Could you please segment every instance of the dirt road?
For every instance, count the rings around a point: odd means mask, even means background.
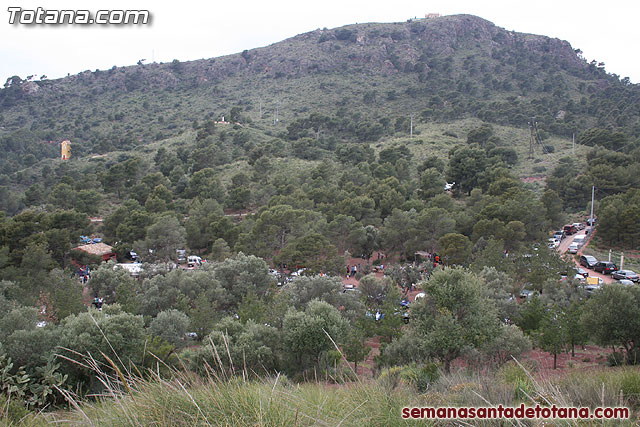
[[[577,235],[585,235],[588,229],[585,229],[573,235],[569,236],[562,240],[560,244],[556,250],[562,255],[566,253],[569,247]],[[598,273],[588,268],[590,278],[591,277],[597,277],[602,279],[606,283],[612,283],[616,281],[609,275]],[[582,255],[582,250],[590,243],[591,236],[589,236],[587,241],[584,246],[579,249],[577,255],[573,259],[575,266],[585,268],[579,265],[579,256]]]
[[[576,234],[571,235],[564,238],[560,243],[560,245],[556,249],[560,255],[565,254],[568,250],[569,247],[573,241],[576,235],[582,234],[586,234],[584,230]]]

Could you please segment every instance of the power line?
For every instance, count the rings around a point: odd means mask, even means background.
[[[604,120],[608,118],[611,114],[615,110],[623,103],[628,100],[622,99],[615,107],[611,108],[609,112],[603,117],[602,116],[601,120]],[[635,101],[631,99],[628,101],[632,101],[634,102],[629,102],[629,104],[618,114],[621,114],[627,109],[635,105]],[[640,99],[640,92],[637,93],[633,95],[635,95]]]
[[[411,114],[410,117],[410,138],[413,138],[413,124],[414,114]]]
[[[530,132],[529,155],[528,159],[533,159],[534,155],[533,145],[534,137],[533,122],[534,124],[535,117],[532,117],[530,122],[527,124],[529,124]]]
[[[548,150],[542,142],[541,138],[538,131],[537,122],[534,122],[534,126],[536,137],[536,141],[542,148],[543,154],[549,154]]]
[[[529,159],[533,159],[534,155],[534,144],[540,145],[542,150],[543,154],[549,154],[549,152],[545,145],[542,142],[537,125],[537,122],[535,121],[535,117],[531,117],[529,124],[530,132],[529,157]]]

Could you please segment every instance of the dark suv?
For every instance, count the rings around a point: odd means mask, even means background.
[[[590,269],[594,268],[594,267],[598,262],[598,261],[595,257],[587,255],[580,256],[579,264],[583,266]]]
[[[617,267],[615,263],[611,262],[604,261],[600,261],[598,262],[597,262],[593,269],[597,272],[600,272],[604,274],[610,274],[615,271],[617,271]]]

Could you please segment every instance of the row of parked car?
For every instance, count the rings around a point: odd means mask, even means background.
[[[595,257],[588,255],[581,255],[579,261],[580,265],[599,273],[606,274],[610,274],[612,278],[616,279],[625,284],[631,284],[640,281],[640,276],[631,270],[619,270],[617,266],[614,262],[606,261],[598,261]]]
[[[559,231],[554,231],[553,236],[547,240],[549,241],[548,246],[550,249],[554,249],[558,247],[561,241],[567,236],[563,230],[557,230]]]
[[[565,225],[562,230],[554,231],[553,237],[549,238],[548,248],[553,249],[558,247],[561,241],[565,238],[570,235],[576,234],[587,227],[591,223],[589,219],[586,223],[576,223]],[[585,234],[576,236],[574,240],[575,245],[569,248],[569,253],[577,253],[578,248],[586,242],[586,237],[590,230],[587,230]],[[575,251],[572,250],[574,246],[575,247]],[[595,218],[593,222],[595,223]]]
[[[307,268],[303,268],[292,271],[288,274],[284,271],[279,271],[275,269],[269,269],[269,274],[273,276],[277,281],[277,286],[281,287],[288,283],[290,283],[295,277],[303,275]]]

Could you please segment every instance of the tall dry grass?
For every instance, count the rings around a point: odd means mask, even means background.
[[[521,382],[506,381],[501,372],[488,376],[472,375],[461,371],[441,378],[423,393],[417,393],[411,385],[402,380],[395,382],[384,376],[379,380],[361,381],[338,386],[319,382],[296,384],[281,376],[259,380],[245,380],[241,375],[226,377],[212,370],[207,378],[196,377],[186,372],[176,372],[172,379],[164,379],[159,377],[129,378],[129,389],[123,387],[115,377],[107,393],[93,401],[76,402],[70,411],[39,415],[38,421],[44,423],[61,423],[67,425],[136,425],[185,426],[200,425],[223,426],[309,426],[313,425],[346,426],[379,426],[414,425],[415,421],[401,419],[401,411],[404,406],[465,406],[524,405],[589,406],[616,406],[627,405],[628,401],[621,393],[629,376],[639,376],[637,369],[624,368],[605,373],[569,375],[557,381],[547,379],[539,381],[522,370],[529,380]],[[637,426],[637,411],[629,421],[554,420],[542,421],[498,420],[479,421],[467,420],[443,420],[426,425],[521,426],[545,425],[564,426]]]
[[[415,425],[415,421],[400,418],[404,406],[486,406],[551,405],[571,407],[628,406],[632,408],[632,419],[624,421],[561,420],[531,421],[507,420],[452,420],[426,421],[420,425],[467,426],[600,426],[604,425],[627,426],[637,425],[638,409],[640,405],[640,369],[635,367],[617,368],[589,373],[577,372],[553,379],[538,379],[530,369],[514,360],[497,372],[483,375],[462,370],[449,375],[442,375],[418,392],[412,382],[416,372],[415,367],[395,367],[386,371],[376,380],[366,380],[356,377],[355,381],[341,385],[320,381],[297,384],[280,375],[256,380],[241,364],[231,370],[222,360],[230,354],[226,349],[219,351],[213,345],[212,350],[217,366],[205,366],[206,375],[200,376],[186,370],[170,368],[170,375],[161,374],[159,358],[156,370],[141,372],[136,369],[125,369],[113,358],[106,357],[108,365],[97,364],[90,356],[82,362],[91,367],[104,387],[102,394],[82,400],[67,391],[62,391],[69,402],[69,410],[33,415],[21,420],[28,425],[56,424],[60,425],[131,426],[317,426],[378,426]]]

